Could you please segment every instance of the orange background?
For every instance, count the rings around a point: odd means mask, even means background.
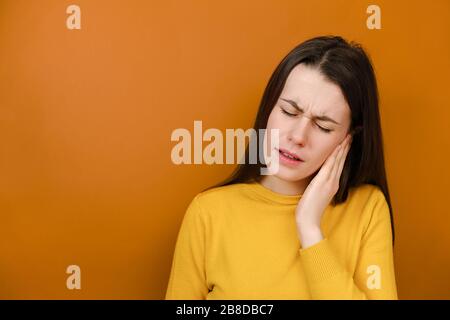
[[[273,70],[287,52],[300,42],[317,35],[336,34],[362,43],[373,59],[379,83],[388,177],[395,217],[396,236],[395,259],[399,295],[401,299],[429,298],[450,299],[450,217],[447,203],[450,177],[449,163],[450,73],[450,1],[380,1],[259,1],[76,1],[81,8],[81,30],[68,30],[66,8],[74,2],[59,0],[0,0],[0,298],[7,299],[120,299],[164,299],[177,233],[187,205],[196,193],[226,177],[234,165],[174,165],[171,161],[171,132],[177,128],[186,128],[193,132],[193,120],[203,120],[203,128],[252,128],[262,93]],[[81,290],[67,290],[65,269],[73,263],[81,267]],[[368,30],[366,9],[372,3],[381,7],[381,30]]]

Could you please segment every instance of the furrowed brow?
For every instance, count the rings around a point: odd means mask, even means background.
[[[311,118],[316,119],[322,121],[326,121],[336,123],[334,124],[340,125],[338,122],[331,118],[325,115],[321,116],[316,115]],[[300,107],[298,105],[295,101],[288,99],[280,98],[280,99],[289,103],[290,104],[299,111],[303,113],[304,113],[304,110]]]

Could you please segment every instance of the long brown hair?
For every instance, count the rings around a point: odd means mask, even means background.
[[[320,72],[330,81],[339,86],[351,110],[351,124],[350,129],[353,133],[352,143],[346,159],[340,179],[339,188],[332,201],[335,205],[346,201],[350,188],[359,186],[363,184],[371,184],[379,187],[383,193],[390,211],[392,235],[394,244],[395,234],[392,207],[388,187],[384,161],[383,142],[379,110],[379,97],[376,79],[370,59],[360,44],[353,42],[349,43],[340,36],[320,36],[305,41],[294,48],[286,55],[273,72],[265,89],[260,103],[253,129],[257,132],[261,129],[266,129],[268,118],[281,93],[287,78],[293,68],[301,63],[315,68]],[[245,160],[238,165],[230,176],[223,181],[204,190],[232,184],[261,181],[260,168],[265,166],[259,162],[255,164],[249,162],[249,145],[246,145]],[[255,145],[260,146],[261,140]],[[257,141],[260,135],[255,135]]]

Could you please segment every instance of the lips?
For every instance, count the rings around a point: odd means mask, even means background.
[[[305,161],[296,154],[292,152],[287,151],[286,149],[281,148],[277,150],[280,152],[286,154],[296,159],[297,160],[304,162]]]

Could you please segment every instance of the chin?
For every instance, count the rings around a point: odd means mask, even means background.
[[[274,176],[281,180],[292,182],[295,182],[300,181],[308,177],[309,175],[298,172],[297,173],[293,172],[286,172],[286,170],[282,168],[280,168],[279,172],[276,174]]]

